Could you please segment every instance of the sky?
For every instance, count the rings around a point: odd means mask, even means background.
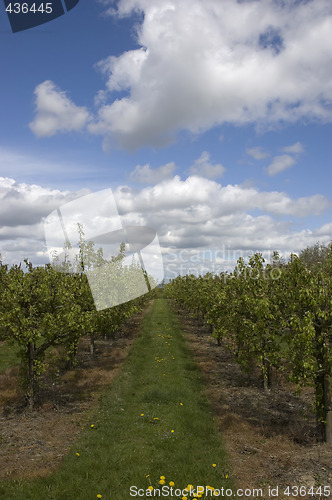
[[[122,223],[152,228],[158,236],[167,279],[186,273],[219,272],[233,268],[238,257],[262,252],[267,261],[275,249],[286,257],[316,243],[328,244],[332,239],[332,194],[331,190],[332,122],[332,4],[330,0],[82,0],[68,13],[46,24],[13,34],[2,2],[0,6],[0,252],[5,263],[16,264],[27,258],[37,266],[49,261],[44,229],[45,218],[53,211],[80,197],[108,189],[112,191]],[[106,221],[108,213],[99,213]]]

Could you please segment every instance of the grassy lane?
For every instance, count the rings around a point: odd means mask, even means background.
[[[223,445],[208,404],[203,394],[203,387],[199,371],[190,353],[178,320],[170,309],[167,301],[161,298],[155,300],[152,307],[144,318],[141,332],[130,352],[119,374],[101,400],[100,407],[94,418],[87,426],[80,439],[67,455],[60,469],[49,477],[31,481],[0,482],[0,499],[32,499],[45,498],[57,500],[90,500],[98,498],[119,500],[135,498],[136,488],[130,490],[130,486],[144,489],[144,495],[136,498],[152,498],[154,492],[146,489],[151,485],[156,488],[165,480],[165,486],[182,489],[189,485],[208,485],[219,489],[223,487],[232,488],[231,476]],[[175,496],[167,493],[164,488],[164,494],[160,498],[182,498],[182,494]],[[188,500],[194,496],[187,495]]]

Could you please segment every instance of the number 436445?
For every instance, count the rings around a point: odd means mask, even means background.
[[[42,3],[37,3],[37,7],[35,2],[30,6],[26,3],[20,3],[17,2],[13,3],[9,3],[7,7],[6,6],[6,11],[10,13],[11,14],[19,14],[24,13],[22,14],[31,13],[44,13],[48,14],[52,13],[52,2]]]

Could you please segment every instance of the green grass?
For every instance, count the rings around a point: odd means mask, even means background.
[[[0,486],[0,498],[25,500],[43,498],[59,500],[77,499],[82,500],[96,499],[99,493],[105,499],[119,500],[140,497],[130,496],[130,485],[145,489],[151,484],[157,488],[160,476],[165,476],[166,485],[173,480],[175,484],[174,488],[184,489],[188,484],[231,488],[233,484],[227,457],[210,408],[204,395],[200,372],[190,353],[178,320],[165,299],[156,299],[151,309],[145,316],[140,334],[129,354],[118,376],[101,399],[99,409],[92,420],[86,423],[86,429],[77,443],[71,448],[60,469],[48,477],[34,480],[1,481]]]
[[[20,360],[19,355],[20,348],[16,346],[11,346],[6,342],[0,342],[0,374],[4,373],[7,369],[11,368],[20,364]]]

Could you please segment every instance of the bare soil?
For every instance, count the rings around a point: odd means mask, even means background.
[[[257,374],[253,373],[250,378],[243,374],[232,353],[222,345],[218,346],[216,340],[208,333],[208,327],[173,304],[174,310],[178,312],[191,349],[201,370],[206,386],[206,393],[215,414],[216,420],[232,462],[233,474],[237,488],[263,488],[264,498],[270,498],[267,493],[269,486],[274,488],[278,486],[278,498],[327,498],[319,495],[288,496],[283,493],[287,486],[304,486],[303,493],[308,491],[313,486],[316,492],[319,486],[329,486],[332,491],[332,445],[324,443],[317,443],[315,436],[316,422],[312,404],[314,392],[308,387],[300,395],[296,394],[296,387],[276,376],[272,388],[264,391]]]
[[[93,423],[91,419],[98,404],[99,397],[115,377],[121,364],[126,357],[139,331],[146,308],[143,313],[134,316],[127,321],[118,333],[108,340],[95,340],[96,351],[93,357],[89,353],[89,338],[81,339],[78,352],[78,364],[74,369],[67,371],[52,383],[41,389],[39,396],[39,403],[34,411],[29,412],[24,404],[24,393],[18,387],[18,368],[12,368],[0,376],[0,478],[31,478],[48,474],[57,467],[70,447],[77,439],[83,428]]]

